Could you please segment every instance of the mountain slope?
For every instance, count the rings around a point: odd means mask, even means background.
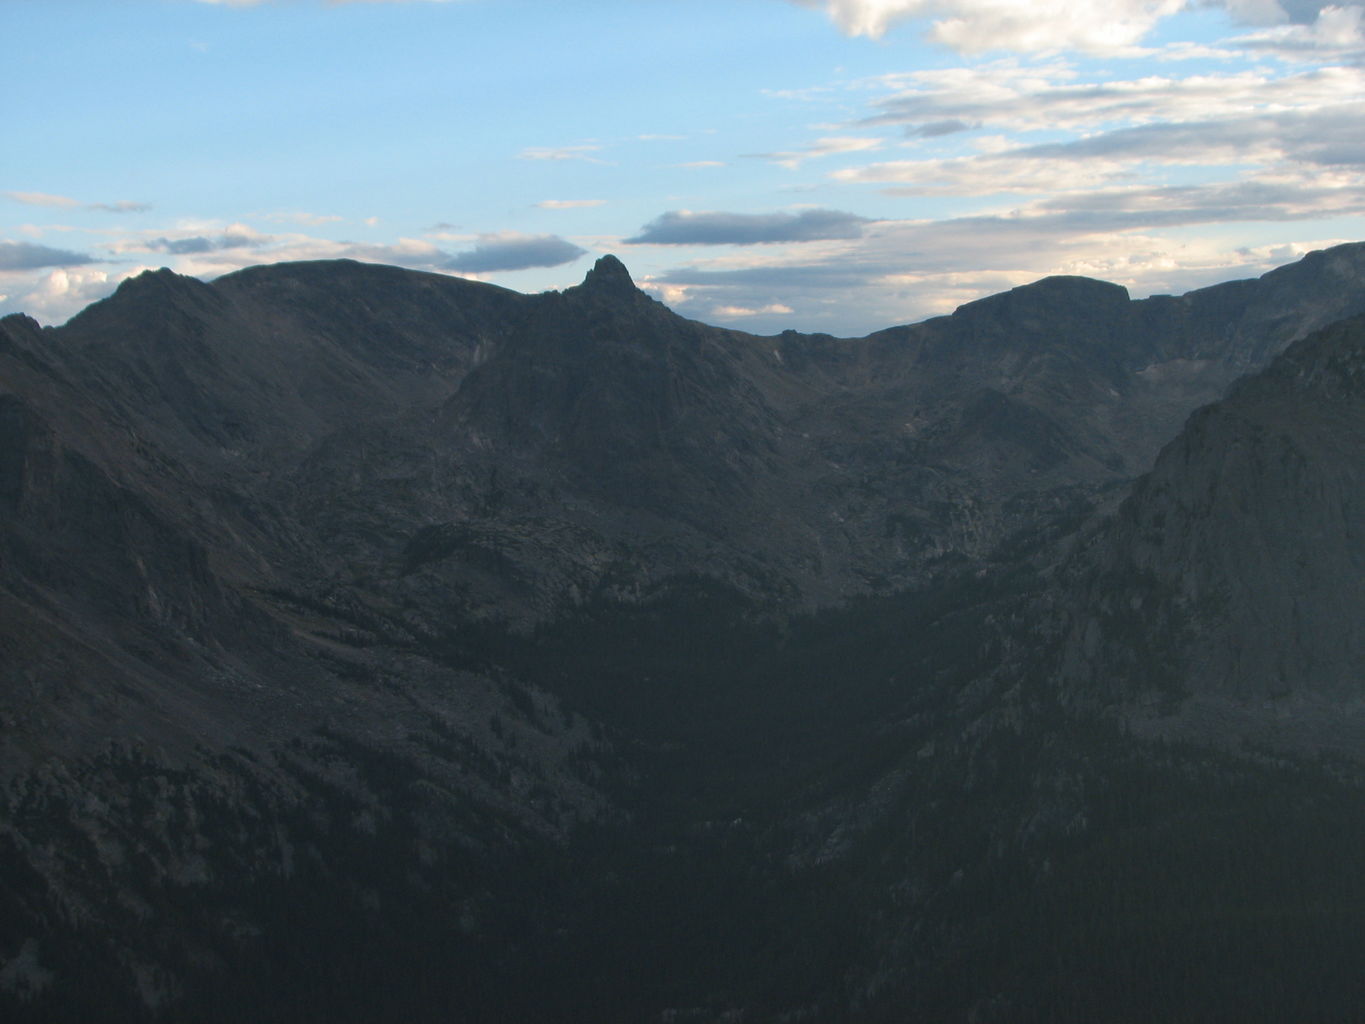
[[[1066,657],[1066,675],[1083,694],[1096,685],[1129,701],[1151,690],[1188,703],[1181,717],[1148,724],[1230,743],[1245,735],[1279,746],[1364,752],[1365,638],[1358,612],[1365,604],[1361,539],[1365,536],[1365,500],[1359,457],[1365,450],[1365,319],[1342,321],[1291,346],[1264,371],[1241,382],[1226,400],[1198,411],[1084,555],[1089,612],[1078,612]]]
[[[1294,812],[1299,826],[1350,836],[1356,779],[1290,775],[1211,752],[1228,709],[1291,708],[1310,747],[1354,752],[1303,708],[1338,709],[1356,700],[1359,637],[1357,323],[1290,344],[1322,323],[1365,308],[1365,246],[1344,246],[1251,281],[1133,303],[1117,285],[1051,277],[927,322],[852,340],[790,333],[766,339],[683,320],[636,289],[620,262],[604,257],[578,288],[529,297],[466,281],[344,262],[258,267],[205,284],[160,270],[134,279],[60,329],[9,316],[0,324],[0,1001],[20,1019],[140,1018],[443,1019],[860,1019],[1105,1018],[1148,972],[1175,970],[1125,876],[1147,865],[1197,880],[1205,861],[1276,832],[1256,794],[1328,793]],[[1288,346],[1286,355],[1194,420],[1114,519],[1101,522],[1192,411]],[[1142,730],[1199,739],[1195,752],[1158,755],[1105,722],[1117,706]],[[1197,936],[1224,932],[1234,906],[1219,895],[1200,905]],[[1235,877],[1264,885],[1293,875],[1289,850],[1269,867],[1239,863]],[[1257,957],[1234,951],[1208,961],[1236,980],[1262,976]],[[1082,892],[1106,892],[1117,925],[1097,938]],[[1046,956],[1010,940],[1036,920],[1057,924]],[[1304,988],[1276,1001],[1222,991],[1232,1007],[1294,1008]],[[1190,822],[1235,807],[1211,848]],[[1315,847],[1323,900],[1346,875]],[[1273,895],[1259,904],[1282,938],[1293,914]],[[1169,914],[1190,900],[1191,882],[1156,901]],[[1087,964],[1117,977],[1076,994]]]

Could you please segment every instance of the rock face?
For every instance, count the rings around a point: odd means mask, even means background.
[[[0,1010],[15,1020],[171,1018],[634,1020],[775,1019],[1112,1019],[1152,977],[1186,977],[1123,903],[1099,937],[1066,892],[1128,893],[1123,879],[1168,856],[1174,874],[1203,862],[1189,816],[1259,806],[1243,766],[1152,752],[1104,723],[1197,740],[1201,752],[1249,739],[1278,750],[1365,752],[1361,560],[1365,353],[1363,245],[1319,252],[1259,279],[1134,302],[1115,284],[1060,276],[967,304],[951,315],[853,340],[795,333],[762,338],[681,319],[636,288],[619,260],[603,257],[577,288],[529,296],[459,279],[341,261],[255,267],[206,284],[165,271],[144,273],[58,329],[16,315],[0,321]],[[1304,827],[1350,830],[1358,793],[1344,768]],[[1305,1018],[1307,1004],[1191,988],[1185,996]],[[1261,843],[1276,823],[1230,823],[1227,844]],[[1047,954],[984,938],[1049,934]],[[1227,977],[1258,978],[1253,961],[1228,954]],[[1171,806],[1143,803],[1152,786],[1184,794]],[[1232,912],[1219,903],[1202,925],[1218,935]],[[1068,977],[1114,978],[1077,995]],[[1265,783],[1290,800],[1300,776]],[[1220,788],[1211,812],[1194,778]]]
[[[1227,399],[1198,411],[1081,557],[1089,576],[1067,654],[1067,674],[1080,693],[1102,680],[1111,697],[1137,698],[1145,691],[1165,692],[1168,704],[1189,697],[1184,714],[1166,723],[1211,739],[1235,740],[1248,732],[1257,739],[1313,749],[1330,745],[1360,752],[1365,733],[1359,710],[1365,702],[1365,631],[1358,613],[1365,604],[1365,484],[1359,461],[1365,449],[1365,319],[1339,322],[1293,345],[1262,372],[1241,382]]]

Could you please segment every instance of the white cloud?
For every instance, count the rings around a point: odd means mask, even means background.
[[[585,144],[557,147],[526,147],[518,155],[520,159],[538,161],[555,161],[582,160],[590,162],[603,162],[591,155],[601,150],[600,144]]]
[[[304,211],[277,211],[260,215],[263,220],[279,223],[291,223],[314,227],[342,221],[342,217],[338,215],[320,214]]]
[[[8,191],[3,193],[9,198],[17,202],[27,205],[62,208],[73,208],[81,205],[78,200],[65,196],[36,192]]]
[[[109,202],[83,203],[73,198],[65,196],[38,192],[9,191],[4,193],[11,200],[27,205],[64,209],[83,208],[88,210],[113,213],[135,213],[148,211],[152,208],[150,204],[128,200]]]
[[[1075,72],[1065,65],[1023,66],[1007,61],[972,67],[939,69],[885,77],[878,82],[893,91],[873,104],[877,112],[859,122],[870,125],[903,124],[910,130],[949,120],[1008,129],[1015,134],[1033,131],[1091,131],[1113,125],[1181,121],[1206,121],[1229,116],[1293,110],[1310,110],[1365,96],[1365,68],[1329,67],[1275,77],[1264,70],[1180,77],[1156,75],[1096,82],[1075,82]]]
[[[831,177],[847,183],[877,183],[894,185],[887,192],[893,195],[932,195],[965,197],[1007,194],[1034,194],[1092,188],[1123,179],[1125,171],[1121,162],[1100,160],[1070,161],[1026,157],[1010,152],[968,157],[875,163],[859,168],[836,171]]]
[[[1160,20],[1185,8],[1185,0],[1115,0],[1101,5],[1085,0],[792,0],[804,6],[823,9],[845,34],[880,39],[896,22],[930,20],[929,39],[960,52],[974,53],[992,50],[1024,52],[1073,50],[1113,53],[1133,46],[1151,31]]]
[[[739,306],[719,306],[713,309],[713,315],[722,319],[740,318],[764,315],[787,315],[793,313],[792,308],[780,303],[773,303],[759,308],[751,308]]]
[[[1314,20],[1308,23],[1279,25],[1237,38],[1231,41],[1254,50],[1270,52],[1284,59],[1299,59],[1320,60],[1325,57],[1348,58],[1365,54],[1365,13],[1360,6],[1327,6],[1321,9]]]
[[[799,150],[765,153],[745,154],[750,157],[769,160],[787,168],[797,168],[806,160],[835,155],[872,151],[882,148],[884,143],[882,139],[876,138],[848,136],[822,138]]]
[[[81,309],[111,293],[122,280],[150,268],[140,265],[132,268],[122,268],[116,272],[83,267],[55,269],[29,278],[18,288],[10,292],[8,299],[0,298],[8,310],[24,312],[43,323],[56,324],[64,322]]]
[[[821,10],[847,35],[878,39],[900,22],[927,23],[926,37],[962,54],[995,51],[1026,53],[1075,51],[1114,54],[1148,52],[1136,48],[1162,20],[1193,8],[1223,8],[1234,23],[1271,28],[1232,41],[1290,58],[1299,53],[1359,55],[1365,46],[1359,0],[1323,3],[1318,0],[1115,0],[1103,5],[1088,0],[788,0],[801,6]],[[1166,55],[1177,59],[1198,54],[1228,57],[1227,51],[1171,44]]]

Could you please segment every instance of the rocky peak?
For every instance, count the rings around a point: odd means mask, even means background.
[[[637,290],[628,270],[617,257],[609,254],[598,259],[593,267],[585,277],[581,287],[595,294],[624,296],[635,294]]]
[[[17,313],[0,318],[0,352],[8,347],[29,348],[41,339],[42,328],[37,321],[25,314]]]
[[[144,295],[176,288],[182,282],[193,280],[196,284],[200,283],[195,279],[185,278],[166,267],[154,270],[148,269],[133,277],[125,279],[118,287],[115,294],[121,293],[125,294]]]
[[[188,318],[199,318],[222,305],[212,287],[196,278],[178,274],[165,267],[156,270],[148,270],[121,282],[113,294],[87,307],[68,322],[74,333],[118,333],[131,335],[143,330],[164,331],[167,327],[166,318],[172,310],[178,321]]]

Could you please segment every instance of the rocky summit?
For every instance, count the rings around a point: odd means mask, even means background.
[[[205,283],[164,270],[139,275],[59,328],[10,315],[0,328],[0,1014],[12,1021],[838,1021],[1349,1020],[1364,1002],[1365,672],[1365,243],[1317,252],[1260,278],[1138,301],[1108,282],[1056,276],[863,338],[747,334],[683,319],[636,287],[619,259],[603,256],[578,287],[533,296],[439,275],[340,260],[255,267]]]

